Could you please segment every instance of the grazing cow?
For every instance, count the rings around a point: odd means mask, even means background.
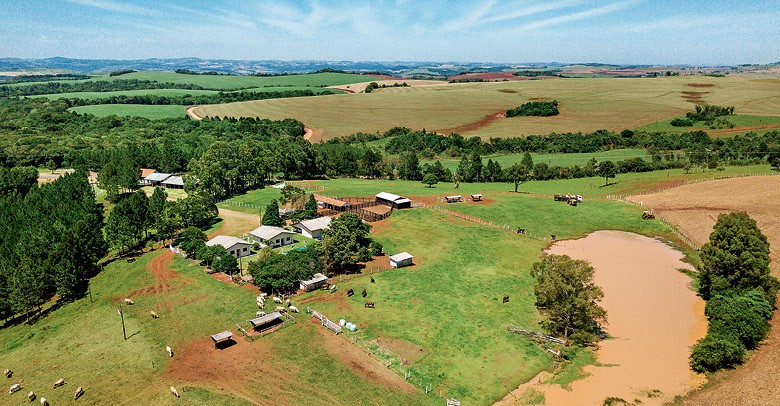
[[[76,400],[81,397],[84,393],[84,391],[82,387],[78,387],[74,395],[73,400]]]
[[[6,378],[11,378],[12,374],[13,376],[13,371],[9,369],[5,369],[4,372],[4,376],[5,374]]]
[[[370,302],[366,302],[364,306],[366,308],[375,308],[375,304],[376,303],[368,301]]]
[[[22,384],[18,383],[16,384],[15,384],[10,387],[9,394],[13,394],[13,393],[22,389],[21,385]]]
[[[364,299],[367,295],[367,292],[365,288],[364,288],[361,293],[361,294]]]
[[[43,396],[41,399],[40,397],[40,402],[42,406],[49,406],[49,404],[45,397],[44,399]]]
[[[153,319],[158,319],[159,317],[159,316],[156,312],[152,311],[150,311],[150,314]]]
[[[334,293],[337,289],[335,284],[331,286],[329,290],[331,292],[329,293]]]
[[[371,283],[375,283],[375,281],[373,277],[374,276],[370,276],[370,281]]]
[[[556,235],[552,234],[551,236],[551,240],[554,241],[556,240]]]
[[[273,299],[274,303],[281,304],[283,303],[282,299],[276,296],[274,296]]]
[[[65,385],[65,381],[64,378],[62,378],[54,382],[53,387],[53,388],[57,388],[61,386]]]
[[[261,317],[266,315],[266,313],[262,311],[258,311],[257,313],[256,311],[256,317]]]
[[[277,306],[276,308],[276,312],[277,311],[281,313],[285,313],[286,312],[286,308],[282,306]]]
[[[257,300],[259,301],[256,302],[258,307],[260,308],[264,308],[264,301]]]
[[[35,400],[37,396],[33,391],[30,391],[27,396],[29,401],[31,402]]]
[[[297,313],[299,313],[299,309],[295,306],[291,306],[293,305],[289,306],[289,310],[292,312]]]
[[[129,305],[133,305],[134,304],[133,300],[129,299],[130,298],[125,298],[124,300],[125,304]]]
[[[507,295],[505,295],[502,300],[503,303],[508,303],[509,301],[509,296]]]
[[[350,297],[354,294],[354,290],[350,288],[347,292],[347,296]]]
[[[171,386],[170,389],[171,394],[176,397],[179,398],[180,396],[178,392],[175,387]]]
[[[290,299],[286,299],[286,301],[285,302],[288,307],[292,304],[291,303]]]
[[[166,346],[166,350],[169,355],[169,357],[173,357],[173,352],[170,346]]]

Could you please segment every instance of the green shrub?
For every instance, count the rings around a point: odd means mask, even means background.
[[[748,349],[754,349],[767,333],[769,329],[768,319],[772,314],[772,306],[761,291],[753,290],[742,295],[730,296],[717,295],[711,298],[707,303],[705,313],[710,321],[709,334],[736,337]]]
[[[712,372],[726,368],[732,368],[742,363],[746,350],[744,346],[736,337],[725,335],[709,335],[698,342],[693,348],[689,359],[691,368],[697,372]]]
[[[670,124],[675,127],[690,127],[694,125],[694,121],[688,118],[676,118],[672,120],[671,120]]]
[[[557,99],[552,101],[533,101],[522,105],[513,109],[507,110],[506,117],[523,116],[554,116],[559,114]]]

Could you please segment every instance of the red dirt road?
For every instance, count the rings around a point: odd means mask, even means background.
[[[436,132],[441,134],[448,135],[454,133],[458,134],[462,134],[477,130],[486,127],[496,121],[502,119],[506,118],[505,112],[501,111],[496,113],[488,115],[478,121],[459,126],[436,130]]]
[[[190,107],[185,110],[187,115],[191,117],[192,119],[197,120],[199,121],[203,119],[203,117],[197,114],[195,110],[198,106],[193,106],[191,107]]]

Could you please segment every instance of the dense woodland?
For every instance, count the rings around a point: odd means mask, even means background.
[[[308,97],[318,95],[329,95],[336,94],[328,89],[319,93],[306,89],[308,90],[295,90],[264,92],[250,92],[246,91],[236,92],[221,92],[213,94],[199,95],[166,96],[154,95],[140,95],[136,96],[116,95],[98,99],[83,99],[77,98],[67,99],[66,102],[71,107],[88,105],[111,104],[165,105],[184,105],[186,106],[208,104],[217,104],[238,102],[256,100],[262,100],[279,98]]]

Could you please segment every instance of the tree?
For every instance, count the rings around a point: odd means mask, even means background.
[[[480,177],[483,167],[482,159],[480,155],[475,151],[471,156],[468,171],[468,179],[472,180],[476,182],[480,182]]]
[[[777,170],[780,169],[780,145],[775,145],[769,148],[768,161],[771,166],[772,167]]]
[[[220,246],[214,246],[219,248],[210,247],[213,248],[212,252],[214,256],[212,268],[218,272],[222,272],[228,274],[232,274],[238,272],[238,262],[236,258],[227,251],[224,247]]]
[[[433,173],[426,173],[423,177],[422,183],[428,185],[429,189],[433,187],[433,185],[438,183],[438,179],[436,177]]]
[[[279,208],[276,198],[267,205],[264,212],[262,216],[261,223],[262,225],[279,227],[283,227],[285,223],[281,218],[279,214]]]
[[[158,236],[164,236],[163,230],[165,227],[164,223],[165,217],[165,211],[167,199],[168,196],[166,190],[160,187],[156,187],[152,195],[149,199],[149,215],[152,226],[156,229]]]
[[[206,238],[207,238],[204,232],[198,228],[194,227],[188,227],[181,231],[178,237],[178,244],[190,257],[196,257],[197,254],[205,244]]]
[[[617,172],[617,167],[614,162],[607,160],[608,161],[603,161],[597,164],[596,169],[596,174],[601,177],[605,177],[605,186],[609,185],[609,179],[614,178]]]
[[[136,228],[132,221],[132,214],[126,201],[128,200],[123,200],[114,207],[107,217],[105,228],[106,237],[111,247],[117,249],[121,253],[125,252],[131,248],[137,241]]]
[[[318,209],[317,202],[313,194],[310,194],[308,199],[304,206],[303,217],[305,219],[313,219],[318,217]]]
[[[737,212],[720,215],[710,236],[710,241],[701,248],[701,255],[702,264],[699,274],[699,292],[706,301],[715,295],[733,292],[738,293],[754,289],[761,289],[765,294],[768,301],[774,305],[779,283],[770,273],[769,245],[766,236],[762,234],[755,221],[746,212]]]
[[[321,265],[315,249],[309,248],[303,251],[293,251],[286,254],[273,254],[263,259],[250,262],[247,269],[249,273],[253,276],[254,283],[266,292],[288,292],[296,289],[300,280],[307,280],[311,278],[313,274],[321,270]]]
[[[18,267],[12,274],[10,281],[10,287],[11,307],[14,313],[26,313],[29,321],[29,312],[45,303],[49,295],[47,291],[47,285],[50,285],[48,278],[42,267],[35,266],[34,261],[29,258],[22,258]]]
[[[328,228],[324,233],[320,248],[325,268],[330,274],[350,271],[358,262],[370,259],[370,251],[368,250],[371,240],[368,236],[371,226],[364,222],[357,215],[350,213],[345,213],[333,220]]]
[[[515,163],[511,167],[507,168],[505,176],[508,181],[514,183],[514,189],[515,193],[518,193],[518,188],[521,183],[527,181],[529,174],[527,168],[523,164],[519,164]]]
[[[692,370],[696,372],[713,372],[721,369],[734,367],[742,363],[745,353],[745,348],[736,337],[715,335],[708,335],[700,340],[693,348],[689,359]]]
[[[710,322],[708,334],[735,336],[748,350],[755,349],[760,341],[764,338],[769,329],[768,319],[772,316],[773,307],[765,297],[764,292],[757,290],[752,290],[744,294],[732,296],[715,295],[707,303],[705,313]]]
[[[408,180],[419,180],[421,176],[418,156],[416,152],[411,151],[404,153],[401,157],[401,162],[398,169],[400,178]]]
[[[531,274],[537,281],[534,291],[536,298],[536,305],[540,312],[545,315],[546,319],[542,324],[550,333],[562,336],[579,344],[588,344],[598,340],[598,334],[602,324],[606,322],[606,312],[598,303],[603,297],[603,291],[593,282],[594,270],[585,260],[574,260],[567,256],[547,255],[543,260],[534,264],[532,268]]]

